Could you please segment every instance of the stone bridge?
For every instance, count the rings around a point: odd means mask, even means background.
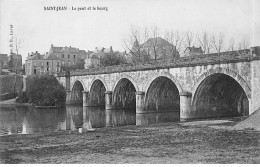
[[[85,106],[105,106],[106,110],[124,108],[135,108],[137,118],[143,114],[159,113],[159,117],[167,113],[167,117],[171,117],[168,121],[183,119],[205,118],[249,115],[260,108],[260,50],[258,46],[247,50],[232,52],[226,52],[219,54],[201,55],[201,56],[181,58],[173,62],[162,62],[134,65],[115,66],[95,69],[70,71],[65,74],[61,74],[57,77],[59,81],[67,89],[67,95],[66,104],[76,104],[81,103]],[[142,120],[137,119],[136,124],[142,124]]]

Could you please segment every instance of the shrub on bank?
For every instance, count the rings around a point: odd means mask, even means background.
[[[32,103],[37,106],[56,106],[63,105],[65,102],[66,98],[66,94],[65,89],[58,81],[53,75],[42,75],[38,76],[32,76],[28,77],[26,83],[27,83],[27,87],[26,92],[30,103]]]
[[[29,101],[28,95],[27,95],[26,91],[22,91],[22,92],[18,94],[18,96],[16,100],[17,103],[28,103]]]
[[[1,75],[0,78],[0,93],[1,97],[7,97],[8,95],[8,98],[4,98],[1,100],[6,100],[12,98],[13,98],[22,91],[23,85],[23,77],[21,75],[17,75],[13,74],[15,75]]]

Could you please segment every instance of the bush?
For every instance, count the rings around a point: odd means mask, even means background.
[[[20,93],[22,91],[23,85],[23,77],[20,75],[4,75],[0,76],[0,92],[1,96],[3,94],[12,94],[16,95]],[[16,79],[16,84],[15,82]]]
[[[66,96],[65,88],[60,84],[59,83],[55,77],[51,75],[42,75],[40,76],[32,76],[27,78],[27,93],[29,100],[29,102],[35,104],[33,105],[42,106],[56,106],[65,104]]]
[[[29,99],[27,93],[24,91],[22,91],[22,92],[18,94],[18,96],[16,100],[17,103],[28,103],[29,101]]]

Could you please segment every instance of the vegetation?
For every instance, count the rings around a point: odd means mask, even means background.
[[[102,67],[109,66],[124,64],[126,63],[126,62],[122,56],[121,57],[119,53],[106,53],[105,56],[101,57],[100,60],[100,64]]]
[[[209,32],[205,31],[197,32],[188,31],[172,30],[168,30],[162,31],[156,26],[150,27],[146,27],[132,26],[129,32],[123,39],[123,44],[128,52],[134,57],[140,61],[142,61],[143,51],[145,50],[144,43],[148,41],[149,39],[153,39],[150,45],[150,49],[152,53],[155,60],[159,59],[159,55],[161,47],[159,42],[157,41],[158,37],[161,37],[173,45],[170,49],[171,53],[169,53],[170,57],[174,57],[177,51],[182,57],[186,48],[194,46],[197,47],[201,47],[203,54],[218,53],[237,50],[242,50],[247,49],[251,46],[249,39],[243,38],[235,40],[233,37],[227,38],[228,35],[221,32],[217,33]]]
[[[18,96],[19,101],[27,101],[24,99],[28,97],[28,101],[33,104],[37,106],[57,106],[62,105],[65,103],[66,95],[65,88],[60,84],[59,83],[55,77],[51,75],[43,75],[39,76],[31,76],[27,78],[27,84],[26,93],[23,93],[19,96],[24,97],[20,99],[19,98]]]
[[[0,94],[5,96],[7,97],[1,100],[6,100],[12,98],[13,98],[22,91],[23,85],[23,77],[20,75],[4,75],[0,76]],[[6,96],[8,93],[8,97]]]
[[[84,69],[84,59],[81,58],[76,61],[75,65],[67,66],[61,66],[61,71],[65,71],[79,69]]]
[[[21,103],[28,103],[29,101],[28,95],[27,95],[26,91],[23,91],[17,95],[19,96],[17,97],[16,102]]]

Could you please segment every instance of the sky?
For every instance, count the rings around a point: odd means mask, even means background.
[[[22,40],[22,45],[20,51],[24,61],[29,53],[37,51],[41,53],[49,52],[51,44],[55,46],[70,46],[86,50],[94,50],[95,47],[108,47],[112,46],[113,50],[124,51],[125,49],[123,39],[128,36],[131,26],[147,27],[158,26],[162,33],[166,30],[190,31],[197,33],[204,31],[212,33],[217,33],[222,32],[226,39],[233,38],[237,41],[244,39],[249,40],[253,46],[260,45],[260,0],[130,0],[33,0],[0,0],[0,53],[4,53],[9,54],[10,50],[9,46],[10,34],[10,25],[13,25],[14,34]],[[52,6],[66,6],[68,10],[52,11],[44,10],[44,7],[49,7]],[[79,7],[91,7],[92,10],[72,10],[72,7],[76,9]],[[102,10],[93,10],[93,7],[107,7],[108,11]]]

